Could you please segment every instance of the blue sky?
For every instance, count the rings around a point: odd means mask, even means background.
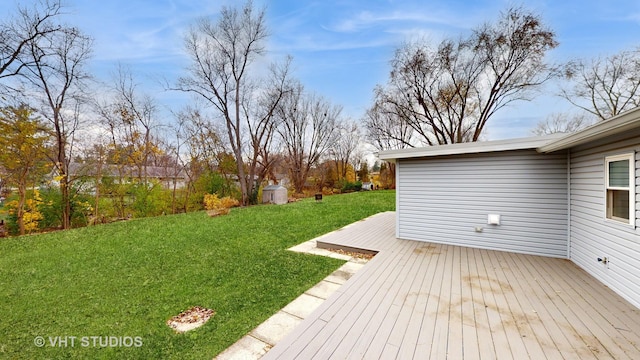
[[[395,48],[405,40],[422,36],[435,42],[445,37],[462,35],[483,22],[495,20],[501,10],[514,3],[510,1],[437,0],[433,1],[373,1],[324,0],[320,1],[276,1],[254,0],[256,6],[267,6],[267,20],[271,33],[268,48],[270,57],[277,59],[289,54],[293,56],[295,75],[309,88],[344,106],[344,114],[358,120],[370,104],[374,85],[386,82],[390,68],[389,63]],[[199,16],[216,16],[222,5],[241,5],[243,1],[191,0],[66,0],[68,14],[65,21],[79,27],[95,39],[95,54],[90,68],[98,78],[106,81],[118,62],[131,67],[144,89],[169,106],[176,107],[189,100],[182,94],[163,91],[159,79],[172,81],[183,73],[187,60],[182,50],[182,39],[190,24]],[[547,25],[555,30],[560,46],[548,55],[550,61],[559,62],[578,57],[590,58],[640,46],[640,0],[535,0],[524,2],[524,6],[540,14]],[[551,112],[572,109],[565,101],[553,95],[556,91],[555,84],[549,84],[535,101],[530,103],[516,103],[496,114],[488,125],[486,139],[493,139],[526,136],[535,123]],[[6,16],[7,8],[0,10],[0,16]],[[19,1],[25,5],[33,1]]]

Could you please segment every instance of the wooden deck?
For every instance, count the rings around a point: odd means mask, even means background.
[[[566,359],[640,359],[640,311],[568,260],[395,239],[395,214],[388,211],[324,236],[319,240],[325,243],[379,251],[378,255],[328,299],[290,334],[265,355],[264,359]]]

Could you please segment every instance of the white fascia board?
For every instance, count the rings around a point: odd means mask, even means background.
[[[416,148],[383,151],[378,154],[379,159],[394,162],[398,159],[430,157],[452,155],[470,154],[492,152],[510,151],[514,150],[535,149],[564,137],[567,134],[553,134],[551,135],[503,140],[462,143]]]
[[[544,153],[548,153],[577,146],[606,137],[635,129],[640,127],[640,107],[638,107],[618,115],[608,120],[600,122],[583,130],[566,136],[558,140],[539,147],[538,151]]]

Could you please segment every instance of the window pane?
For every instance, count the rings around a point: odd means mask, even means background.
[[[615,161],[609,162],[609,187],[629,187],[629,160],[622,160],[620,161]]]
[[[629,220],[629,191],[623,190],[608,190],[607,203],[607,212],[610,218],[613,217],[625,219]]]

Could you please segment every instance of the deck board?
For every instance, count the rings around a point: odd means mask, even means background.
[[[476,319],[471,281],[471,276],[476,273],[474,266],[476,266],[469,261],[474,259],[469,256],[469,252],[464,252],[461,259],[460,282],[460,287],[462,323],[462,354],[464,358],[471,359],[480,359],[480,345],[478,341],[478,333],[476,325]]]
[[[395,213],[382,213],[321,237],[322,242],[377,251],[377,255],[293,331],[265,355],[264,359],[462,359],[629,359],[640,358],[640,311],[568,260],[395,239]]]
[[[576,349],[573,348],[571,340],[565,336],[565,334],[557,321],[543,321],[543,319],[558,319],[562,316],[553,305],[545,293],[540,291],[537,275],[529,265],[529,263],[518,254],[510,254],[509,261],[513,270],[511,275],[518,279],[516,291],[520,294],[519,299],[526,304],[528,311],[526,311],[527,319],[535,334],[537,342],[543,349],[547,357],[551,359],[556,358],[560,358],[562,354],[567,354],[576,353]]]
[[[336,322],[336,329],[327,329],[334,335],[328,341],[324,343],[315,356],[322,358],[329,358],[340,344],[344,343],[343,348],[347,345],[350,349],[354,341],[361,333],[367,322],[371,317],[373,312],[378,308],[386,310],[390,307],[383,301],[387,299],[392,299],[390,295],[399,293],[401,286],[406,283],[400,280],[402,277],[408,275],[404,271],[407,267],[404,266],[400,267],[394,267],[385,272],[386,276],[385,281],[379,286],[374,286],[361,288],[359,292],[354,292],[347,303],[353,305],[342,308],[340,312],[334,315],[342,319],[341,323]],[[410,261],[414,260],[406,253],[400,262]],[[348,323],[352,326],[344,326],[342,323]],[[361,304],[365,306],[357,306]]]
[[[483,354],[490,354],[495,352],[494,347],[493,336],[491,331],[488,326],[489,320],[486,310],[486,305],[485,295],[482,290],[477,284],[479,283],[479,276],[480,272],[484,267],[480,257],[480,250],[476,249],[472,249],[466,252],[468,257],[468,263],[470,267],[470,276],[467,285],[470,289],[472,296],[471,300],[474,311],[474,322],[477,335],[479,354],[479,358],[484,358]]]
[[[512,311],[521,315],[516,319],[519,332],[523,339],[529,357],[542,359],[547,358],[562,358],[558,350],[554,347],[549,347],[549,351],[545,351],[543,344],[552,344],[553,340],[548,331],[540,321],[540,318],[534,310],[535,306],[533,304],[536,300],[531,292],[529,292],[531,285],[526,282],[524,276],[529,276],[529,273],[524,274],[515,267],[513,261],[515,254],[506,253],[496,253],[496,255],[502,258],[503,263],[510,271],[501,271],[503,281],[507,282],[512,290],[508,293],[508,298]],[[526,296],[516,296],[516,294],[522,294]]]
[[[418,330],[421,326],[424,315],[425,303],[421,299],[425,298],[422,294],[421,290],[426,279],[435,269],[435,264],[431,264],[432,257],[421,256],[417,264],[417,268],[412,271],[413,277],[409,290],[405,297],[403,305],[398,318],[394,325],[389,341],[390,345],[391,344],[399,348],[399,358],[409,358],[413,357],[418,334]],[[424,248],[420,247],[415,251],[424,251]]]

